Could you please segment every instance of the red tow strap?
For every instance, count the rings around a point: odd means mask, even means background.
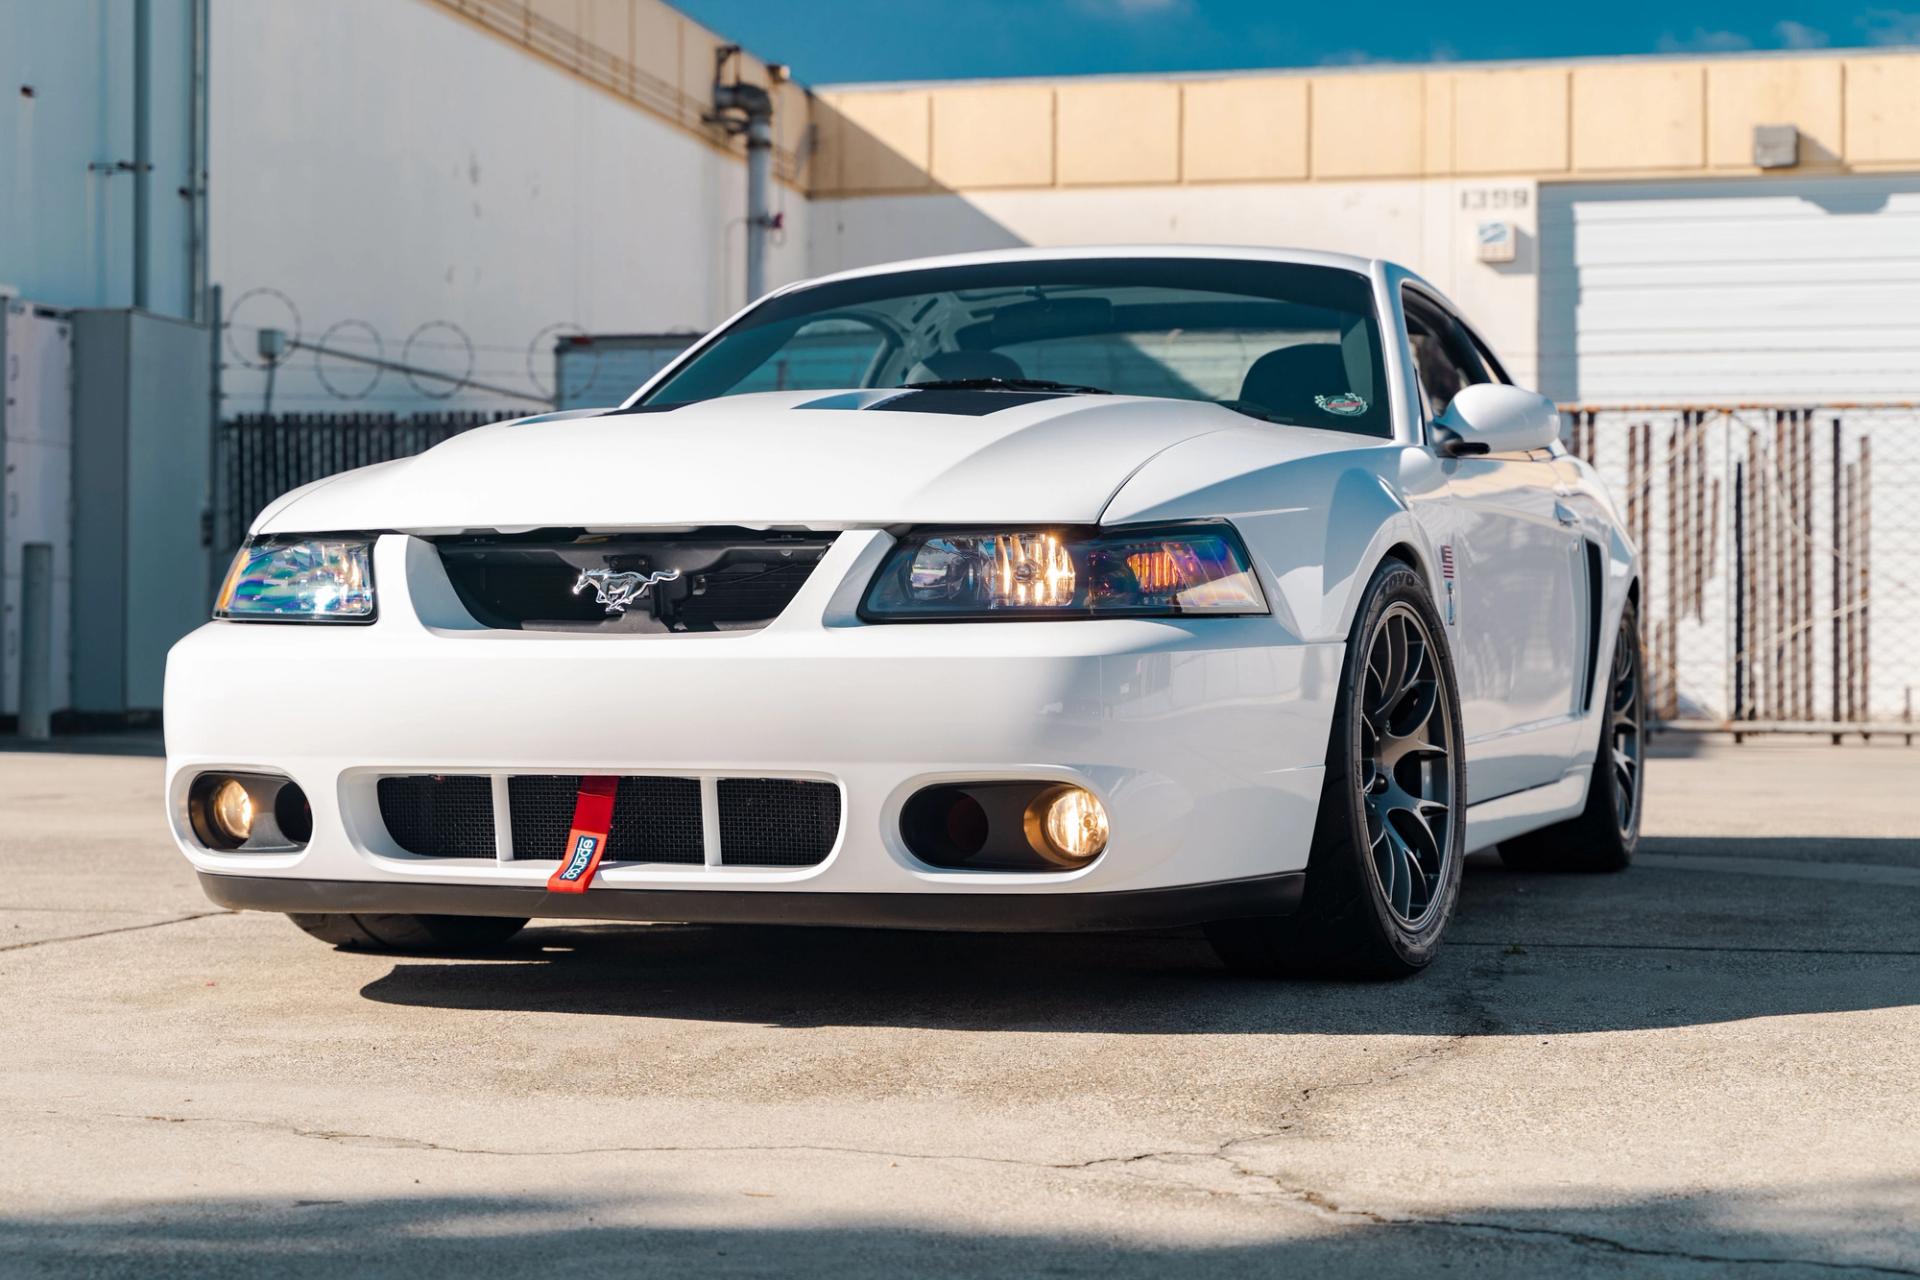
[[[547,891],[561,893],[584,893],[588,888],[606,851],[618,778],[614,776],[586,776],[581,780],[570,830],[560,865],[547,882]]]

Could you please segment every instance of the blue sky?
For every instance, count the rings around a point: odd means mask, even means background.
[[[1496,59],[1920,44],[1920,9],[1899,3],[1770,5],[1766,0],[1721,0],[1684,4],[1621,0],[1600,4],[1515,3],[1466,5],[1400,0],[1323,0],[1309,5],[1270,0],[672,0],[679,8],[770,60],[787,62],[805,83],[1338,65],[1374,62]]]

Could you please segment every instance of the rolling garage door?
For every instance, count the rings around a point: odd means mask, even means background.
[[[1541,388],[1556,399],[1592,402],[1715,402],[1824,403],[1920,399],[1920,176],[1878,176],[1542,187],[1539,207]]]

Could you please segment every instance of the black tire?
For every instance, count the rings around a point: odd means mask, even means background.
[[[1638,841],[1643,795],[1644,732],[1642,688],[1643,656],[1636,607],[1630,600],[1623,611],[1607,688],[1599,741],[1584,810],[1572,819],[1500,843],[1499,850],[1503,863],[1516,870],[1602,873],[1623,871],[1631,864]]]
[[[1293,917],[1240,919],[1211,923],[1206,932],[1220,959],[1235,972],[1261,976],[1304,975],[1373,980],[1408,977],[1432,963],[1458,894],[1464,852],[1465,766],[1458,692],[1445,630],[1421,574],[1394,559],[1377,569],[1365,592],[1349,637],[1300,911]],[[1390,627],[1410,636],[1409,618],[1418,620],[1426,674],[1408,657],[1397,675],[1374,661],[1379,643],[1391,647]]]
[[[471,953],[492,950],[506,943],[528,923],[525,918],[441,915],[385,914],[289,914],[288,918],[305,933],[341,949],[378,952],[425,953]]]

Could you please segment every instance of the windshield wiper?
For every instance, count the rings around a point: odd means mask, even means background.
[[[941,379],[900,384],[904,389],[927,390],[976,390],[1030,392],[1052,392],[1074,394],[1115,394],[1106,389],[1087,385],[1061,382],[1043,379],[989,377]]]
[[[1230,399],[1214,402],[1223,407],[1261,421],[1272,422],[1276,420],[1264,407],[1249,401]]]

